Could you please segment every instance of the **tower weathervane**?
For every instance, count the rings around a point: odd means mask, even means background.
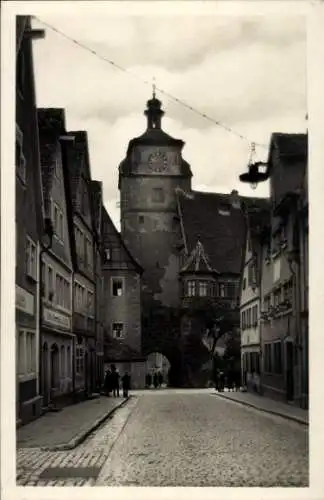
[[[156,90],[155,77],[153,77],[153,86],[152,84],[153,88],[153,99],[157,98],[156,97]]]

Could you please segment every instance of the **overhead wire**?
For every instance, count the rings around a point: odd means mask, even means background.
[[[136,79],[146,85],[152,85],[152,82],[137,75],[131,71],[105,56],[83,43],[68,35],[47,22],[44,21],[34,14],[32,18],[71,42],[77,46],[90,53],[99,59],[109,64],[116,69]],[[154,84],[154,88],[169,99],[188,109],[192,112],[200,116],[204,119],[209,121],[219,127],[247,142],[256,146],[264,148],[268,148],[268,145],[252,141],[245,136],[230,127],[202,112],[198,110],[189,104]]]

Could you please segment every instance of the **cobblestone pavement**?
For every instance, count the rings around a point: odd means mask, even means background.
[[[38,448],[19,448],[17,458],[17,485],[62,486],[239,486],[308,486],[308,440],[307,427],[224,399],[211,394],[211,391],[178,391],[164,390],[153,392],[139,392],[104,425],[73,451],[57,452],[42,451]],[[63,474],[51,473],[53,466],[72,471],[67,467],[82,468],[73,476],[69,471],[64,478]],[[47,479],[42,477],[47,471]]]
[[[142,397],[133,412],[123,432],[112,449],[111,453],[98,478],[96,485],[117,486],[210,486],[214,487],[247,486],[276,487],[291,486],[308,486],[308,454],[307,431],[303,425],[244,406],[207,393],[175,392],[165,391],[158,396],[151,393]]]
[[[74,405],[68,406],[59,412],[50,412],[36,420],[18,429],[17,434],[17,441],[18,447],[28,447],[32,448],[39,447],[53,448],[62,445],[66,445],[78,437],[90,430],[94,423],[102,419],[117,406],[125,400],[120,398],[104,397],[86,401]]]
[[[132,411],[139,401],[138,398],[131,397],[125,405],[114,413],[111,419],[106,422],[96,431],[88,436],[86,440],[76,448],[70,451],[45,451],[38,447],[20,447],[17,451],[17,486],[91,486],[95,484],[96,476],[87,478],[82,470],[79,477],[71,473],[69,477],[60,476],[43,479],[41,475],[55,467],[63,471],[70,467],[75,470],[78,468],[92,468],[98,473],[106,461],[112,446],[122,430]],[[56,432],[60,432],[57,428]]]

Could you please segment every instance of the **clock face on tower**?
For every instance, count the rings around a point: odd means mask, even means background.
[[[167,165],[167,158],[166,154],[157,149],[149,156],[148,162],[151,170],[157,172],[162,172],[166,169]]]

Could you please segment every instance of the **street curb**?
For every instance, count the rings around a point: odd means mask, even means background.
[[[126,405],[130,398],[129,396],[124,399],[117,405],[111,410],[103,416],[99,417],[89,429],[80,433],[66,444],[62,444],[49,447],[41,447],[41,451],[60,451],[73,450],[78,446],[83,443],[88,436],[95,431],[109,418],[113,415],[115,411]]]
[[[284,413],[272,410],[262,408],[252,403],[250,403],[243,401],[236,400],[219,393],[212,393],[212,394],[220,397],[229,401],[251,407],[260,411],[271,414],[279,416],[288,420],[291,420],[303,425],[308,426],[309,426],[309,422],[306,421],[298,417],[294,416],[288,415]]]

